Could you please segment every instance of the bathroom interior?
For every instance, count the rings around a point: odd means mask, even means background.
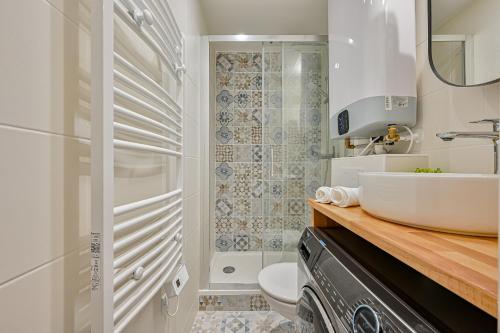
[[[26,18],[6,14],[0,25],[0,136],[2,159],[0,196],[2,267],[0,274],[0,332],[81,333],[215,333],[292,332],[315,333],[498,332],[498,272],[500,80],[500,0],[29,0],[5,2],[6,13],[23,13]]]

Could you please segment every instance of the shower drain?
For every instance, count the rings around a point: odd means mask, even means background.
[[[227,274],[234,273],[235,271],[235,267],[231,266],[227,266],[223,268],[223,272]]]

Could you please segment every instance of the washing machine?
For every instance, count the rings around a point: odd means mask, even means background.
[[[303,233],[298,245],[300,293],[296,309],[296,331],[302,333],[424,333],[449,332],[467,333],[476,332],[496,332],[496,319],[355,234],[343,227],[329,228],[318,228],[308,227]]]

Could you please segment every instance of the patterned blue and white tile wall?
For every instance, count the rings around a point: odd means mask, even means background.
[[[215,181],[214,201],[216,251],[289,251],[295,248],[298,234],[309,222],[306,201],[321,183],[325,167],[320,163],[319,156],[323,127],[322,122],[327,109],[322,97],[325,87],[322,59],[319,52],[301,53],[299,57],[283,57],[282,51],[260,53],[216,52],[216,78]],[[294,71],[286,66],[296,66],[298,60],[301,72]]]

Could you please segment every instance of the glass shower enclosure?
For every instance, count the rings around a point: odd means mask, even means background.
[[[292,262],[297,260],[296,247],[302,231],[310,222],[310,211],[306,202],[319,186],[330,183],[329,163],[331,156],[331,147],[328,128],[328,62],[327,44],[323,42],[211,42],[211,82],[212,86],[211,119],[211,186],[211,231],[210,235],[211,255],[209,286],[213,289],[257,289],[257,275],[264,266],[279,262]]]

